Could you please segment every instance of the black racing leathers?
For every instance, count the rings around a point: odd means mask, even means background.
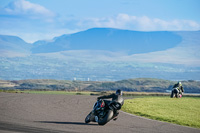
[[[112,102],[113,101],[119,102],[122,106],[124,103],[124,101],[121,95],[117,95],[114,93],[110,95],[101,96],[96,99],[107,99],[112,98]]]
[[[112,101],[115,101],[121,104],[121,107],[124,103],[124,101],[122,96],[120,95],[118,95],[114,93],[110,95],[101,96],[96,99],[107,99],[112,98]],[[115,117],[120,113],[116,110],[116,112],[114,112]],[[107,105],[110,101],[104,100]]]
[[[176,84],[172,87],[175,88],[177,88],[178,89],[180,94],[182,94],[184,91],[183,87],[181,86],[183,85]]]

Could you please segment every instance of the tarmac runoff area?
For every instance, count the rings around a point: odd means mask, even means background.
[[[174,124],[152,120],[137,116],[133,115],[121,111],[116,122],[112,120],[104,126],[100,126],[96,123],[92,122],[86,125],[84,121],[86,116],[92,109],[93,105],[96,100],[96,96],[73,95],[61,95],[53,94],[55,95],[45,94],[41,94],[9,93],[0,93],[0,133],[103,133],[165,133],[174,133],[172,132],[181,133],[200,133],[200,129],[193,128],[189,127],[181,126]]]

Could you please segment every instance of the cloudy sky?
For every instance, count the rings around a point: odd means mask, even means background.
[[[13,35],[19,36],[23,39],[28,42],[33,42],[39,40],[46,40],[51,39],[56,36],[59,36],[63,34],[69,34],[95,27],[106,27],[131,30],[142,31],[182,31],[188,30],[193,31],[200,30],[200,0],[0,0],[0,34]]]

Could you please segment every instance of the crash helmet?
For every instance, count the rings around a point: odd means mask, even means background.
[[[122,95],[122,90],[118,89],[117,91],[116,89],[116,95]]]
[[[182,84],[179,80],[178,85],[180,85],[181,87]]]

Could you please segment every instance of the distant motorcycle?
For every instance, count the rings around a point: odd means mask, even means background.
[[[94,104],[93,109],[86,117],[85,119],[85,123],[93,122],[97,122],[100,125],[104,125],[108,122],[114,118],[116,111],[121,109],[122,105],[120,103],[113,101],[109,101],[106,105],[104,100],[101,99],[99,100]]]
[[[182,96],[182,95],[178,89],[179,88],[173,88],[171,92],[171,96],[169,97],[173,98],[176,97],[177,98],[181,98]]]

